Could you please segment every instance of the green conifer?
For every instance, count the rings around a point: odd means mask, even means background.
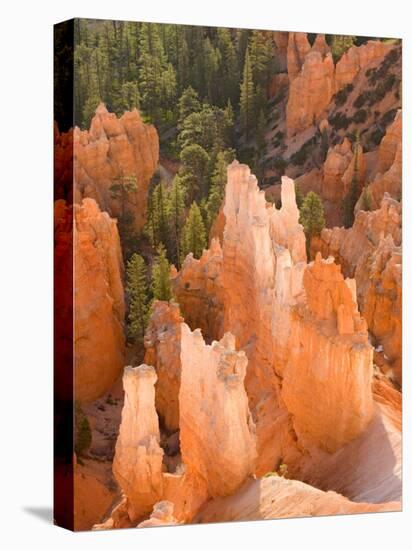
[[[182,235],[182,242],[181,246],[182,262],[187,255],[192,251],[194,258],[200,258],[207,245],[206,232],[201,212],[196,202],[192,202],[188,216],[185,223]]]
[[[135,342],[142,342],[148,318],[148,298],[147,269],[144,259],[139,255],[135,253],[131,257],[127,263],[126,276],[126,291],[129,297],[128,330],[128,334],[131,340]]]
[[[154,261],[152,272],[152,293],[154,299],[165,301],[169,301],[173,299],[170,277],[170,265],[166,255],[166,250],[163,244],[159,244],[157,251],[157,256]]]

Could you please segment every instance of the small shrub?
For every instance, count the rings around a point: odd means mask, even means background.
[[[370,79],[376,72],[376,68],[371,68],[367,70],[366,73],[365,72],[367,78]]]
[[[385,56],[384,61],[385,64],[391,65],[397,62],[400,57],[401,52],[399,48],[394,48]]]
[[[307,158],[308,152],[307,148],[304,145],[301,149],[293,154],[290,159],[292,163],[298,166],[302,166],[305,162]]]
[[[278,475],[282,477],[286,477],[288,472],[288,469],[286,464],[283,463],[279,465],[278,471]]]
[[[366,92],[362,92],[356,99],[353,104],[357,109],[361,108],[365,104],[368,99],[369,93],[368,91],[364,91]]]
[[[379,128],[375,129],[370,135],[370,141],[375,145],[379,145],[384,135],[384,131]]]
[[[345,129],[349,126],[350,122],[348,118],[345,114],[341,112],[338,112],[329,119],[330,124],[334,127],[335,130],[344,129]]]
[[[354,115],[352,120],[356,123],[362,123],[366,121],[367,117],[367,113],[365,109],[359,109]]]
[[[365,211],[371,211],[372,209],[372,197],[370,192],[367,187],[365,187],[362,193],[361,208]]]
[[[391,123],[392,123],[396,115],[397,111],[397,109],[392,109],[388,111],[382,116],[382,117],[380,121],[381,124],[386,127],[387,126]]]
[[[383,84],[385,91],[389,92],[393,87],[396,81],[396,78],[394,74],[391,74],[387,76]]]
[[[348,97],[349,93],[353,92],[353,84],[350,83],[338,92],[335,96],[335,103],[338,107],[339,106],[343,105],[346,101]]]
[[[283,171],[285,170],[287,166],[287,162],[283,159],[279,157],[275,159],[274,160],[272,164],[273,168],[274,168],[277,170]]]

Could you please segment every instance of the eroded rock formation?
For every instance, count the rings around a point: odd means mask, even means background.
[[[291,83],[299,73],[303,65],[306,55],[310,52],[311,48],[310,44],[307,38],[307,33],[299,32],[289,32],[287,51],[287,62],[288,76]]]
[[[352,46],[339,60],[335,66],[328,46],[323,35],[318,34],[312,48],[309,43],[305,33],[289,33],[288,56],[289,95],[286,112],[286,124],[287,134],[289,138],[308,129],[315,123],[319,123],[326,113],[333,96],[348,84],[352,84],[359,72],[366,67],[383,59],[387,53],[391,50],[392,46],[381,41],[369,41],[360,47]]]
[[[381,41],[375,41],[371,40],[361,46],[353,46],[346,51],[336,65],[335,76],[335,90],[338,91],[348,84],[352,82],[359,71],[371,63],[383,58],[390,50],[392,46]]]
[[[155,406],[155,383],[157,378],[155,368],[144,365],[135,368],[126,367],[123,378],[125,400],[113,467],[114,474],[125,496],[104,524],[95,528],[131,526],[145,519],[155,504],[154,513],[149,521],[153,523],[164,506],[155,505],[164,499],[173,505],[173,510],[167,505],[166,515],[177,522],[188,522],[207,499],[233,493],[253,474],[256,456],[255,432],[248,406],[248,401],[244,385],[247,362],[244,352],[236,352],[234,345],[234,337],[228,333],[218,342],[206,345],[198,328],[193,333],[186,324],[181,322],[179,326],[182,335],[174,334],[180,344],[179,429],[179,442],[176,451],[180,463],[175,464],[174,471],[167,471],[168,462],[164,460],[164,452],[160,445],[159,421]],[[158,301],[155,311],[167,308],[167,304]],[[164,326],[158,326],[157,340]],[[156,329],[154,324],[151,329],[152,337]]]
[[[330,149],[329,150],[323,168],[323,174],[321,190],[322,198],[333,203],[341,204],[349,189],[353,178],[355,157],[352,145],[348,139],[344,138],[343,142]],[[365,162],[363,154],[362,147],[358,144],[358,156],[357,158],[360,182],[364,181],[365,175]]]
[[[96,200],[102,210],[106,211],[113,217],[119,217],[123,215],[125,209],[133,214],[133,226],[136,230],[140,230],[145,222],[147,193],[149,183],[158,163],[159,153],[159,142],[156,129],[151,125],[144,124],[139,113],[136,109],[126,112],[118,119],[114,113],[108,113],[105,105],[101,103],[97,108],[96,113],[91,122],[90,129],[83,131],[76,127],[73,134],[74,150],[74,164],[75,200],[80,201],[82,197],[90,197]],[[127,198],[116,198],[109,189],[113,184],[121,182],[122,178],[133,177],[138,190],[127,193]]]
[[[163,492],[163,482],[162,471],[163,451],[159,445],[160,439],[159,422],[155,407],[155,391],[154,386],[157,378],[154,368],[143,364],[137,368],[126,367],[124,371],[123,380],[125,399],[113,465],[114,475],[126,497],[125,505],[128,516],[133,523],[142,518],[150,512],[154,504],[161,499]]]
[[[314,261],[305,270],[303,282],[306,296],[306,305],[298,309],[289,341],[290,357],[283,374],[282,397],[288,410],[293,416],[293,424],[300,441],[305,442],[305,447],[315,446],[334,452],[364,432],[373,417],[372,390],[372,348],[368,342],[367,325],[358,312],[356,302],[356,291],[353,280],[344,280],[339,267],[332,260],[322,261],[319,253]],[[323,386],[328,379],[327,389]]]
[[[124,495],[104,527],[160,525],[198,521],[313,515],[399,509],[399,473],[400,427],[398,393],[373,373],[373,350],[368,340],[367,324],[358,311],[356,280],[343,277],[340,266],[318,254],[314,262],[307,264],[304,236],[295,199],[294,181],[283,177],[281,209],[267,203],[248,167],[235,161],[229,167],[224,207],[225,225],[222,245],[215,239],[199,260],[188,255],[179,273],[171,271],[174,294],[182,303],[186,322],[190,318],[191,328],[183,321],[177,304],[156,302],[146,337],[146,360],[154,365],[125,369],[124,382],[126,396],[113,470]],[[388,198],[386,231],[396,234],[395,201]],[[288,476],[310,482],[314,487],[273,474],[256,481],[252,477],[275,471],[286,464]],[[374,466],[376,441],[386,446],[381,469]],[[382,231],[377,212],[368,212],[369,230]],[[162,419],[173,418],[165,436],[161,436],[155,403]],[[200,328],[195,326],[202,318],[206,338],[214,341],[207,345]],[[355,454],[365,457],[362,464],[352,464]],[[323,488],[337,490],[342,494],[323,492]],[[217,310],[219,321],[211,322]]]
[[[282,208],[266,205],[263,192],[259,191],[256,180],[247,167],[234,162],[229,166],[224,209],[226,222],[222,247],[217,243],[198,260],[189,258],[173,281],[177,299],[183,297],[185,308],[193,321],[198,321],[192,310],[201,311],[204,317],[209,317],[208,303],[219,303],[223,321],[214,330],[224,332],[230,330],[236,337],[236,345],[245,351],[249,361],[246,379],[246,387],[253,416],[256,424],[258,458],[255,472],[260,475],[272,469],[287,455],[290,463],[298,463],[301,445],[322,445],[330,451],[336,450],[366,429],[372,415],[371,406],[372,351],[367,342],[366,326],[358,314],[353,282],[345,282],[339,268],[328,261],[307,266],[304,237],[295,200],[294,182],[285,176],[282,185]],[[335,381],[337,393],[334,400],[335,413],[331,412],[330,391],[321,381],[321,372],[327,377],[328,362],[333,359],[334,372],[331,376]],[[316,305],[319,294],[319,284],[331,297],[325,305],[329,310],[318,311]],[[295,388],[301,383],[290,380],[302,375],[302,386],[311,389],[307,400]],[[311,344],[307,348],[300,343],[304,332]],[[193,290],[185,283],[193,279],[199,282]],[[302,364],[307,365],[308,371],[304,374]],[[312,382],[319,375],[319,384]],[[329,425],[326,417],[334,419]],[[297,432],[300,438],[296,446]]]
[[[75,399],[89,401],[97,398],[109,388],[120,374],[124,364],[124,352],[125,348],[124,327],[125,304],[122,279],[123,275],[123,263],[116,221],[110,218],[107,212],[101,212],[94,199],[84,199],[81,204],[74,206],[74,275],[75,279],[74,312]]]
[[[204,479],[209,497],[231,494],[236,491],[247,477],[254,473],[256,456],[255,429],[248,407],[248,401],[244,385],[247,363],[245,352],[235,350],[235,338],[228,332],[219,342],[214,341],[211,345],[206,345],[199,329],[191,332],[187,325],[183,323],[181,346],[182,371],[179,397],[180,403],[180,437],[182,457],[188,477]]]
[[[174,431],[179,428],[179,396],[181,372],[181,325],[183,321],[177,304],[165,302],[156,301],[153,307],[153,311],[146,332],[144,341],[146,350],[144,362],[155,367],[157,376],[156,389],[156,409],[167,430]]]
[[[398,110],[394,121],[388,128],[385,135],[382,140],[378,150],[378,160],[377,173],[375,177],[368,187],[372,204],[372,208],[379,208],[385,192],[399,201],[402,193],[402,111]]]
[[[315,238],[312,243],[312,254],[319,249],[324,257],[331,255],[341,264],[344,274],[355,279],[360,309],[367,321],[369,330],[374,338],[376,347],[382,345],[386,363],[390,370],[390,374],[396,381],[401,382],[401,329],[402,307],[401,264],[402,260],[401,245],[401,227],[402,223],[401,204],[385,193],[380,209],[368,212],[361,210],[357,212],[353,227],[349,229],[337,228],[322,230],[320,238]]]
[[[174,512],[174,506],[172,502],[166,501],[161,501],[156,503],[151,514],[149,519],[142,522],[138,525],[139,528],[148,527],[152,527],[174,525],[178,523],[176,519],[173,514]]]
[[[312,50],[305,56],[301,71],[290,81],[289,96],[286,112],[286,124],[288,137],[305,130],[313,124],[320,122],[326,113],[326,110],[335,92],[334,79],[334,66],[332,56],[329,52],[324,55],[318,50]]]

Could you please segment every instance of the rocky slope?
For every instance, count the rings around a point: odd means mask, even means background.
[[[270,476],[259,480],[249,481],[234,495],[224,498],[217,499],[205,505],[195,517],[195,522],[200,523],[290,518],[346,514],[369,513],[400,510],[400,503],[394,502],[379,504],[356,503],[349,500],[341,495],[331,491],[325,492],[298,481],[285,479],[278,476]]]
[[[398,111],[394,121],[388,128],[376,153],[366,170],[369,183],[360,198],[355,208],[356,214],[353,226],[348,229],[337,227],[323,230],[319,238],[313,238],[311,245],[312,254],[319,250],[325,258],[332,255],[341,266],[345,275],[356,279],[357,287],[357,295],[361,312],[365,316],[375,347],[375,360],[391,378],[400,384],[402,379],[401,358],[402,280],[401,275],[402,253],[402,207],[400,202],[402,189],[402,112]],[[364,195],[367,191],[370,198],[370,211],[364,211]]]
[[[268,193],[274,201],[280,198],[280,177],[284,173],[296,179],[304,192],[314,190],[319,193],[325,202],[327,224],[331,227],[342,224],[341,202],[351,180],[350,163],[353,156],[351,142],[358,131],[363,152],[361,186],[371,183],[377,175],[376,167],[381,174],[370,188],[375,208],[379,207],[385,189],[396,188],[395,178],[399,180],[400,152],[397,163],[391,173],[385,173],[391,168],[376,160],[377,152],[380,142],[385,149],[384,135],[387,130],[386,150],[396,153],[390,144],[400,143],[400,115],[395,115],[401,106],[401,45],[371,40],[360,46],[353,46],[335,63],[324,36],[319,34],[311,46],[306,33],[287,33],[287,64],[272,79],[268,91],[270,99],[271,113],[266,134],[266,151],[263,186],[269,185]],[[283,47],[286,36],[275,37]]]

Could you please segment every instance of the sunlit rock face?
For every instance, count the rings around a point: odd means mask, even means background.
[[[191,332],[187,325],[182,324],[181,348],[182,370],[179,399],[180,403],[180,439],[182,458],[188,476],[204,479],[209,495],[213,497],[231,494],[254,472],[256,455],[255,434],[255,427],[249,411],[247,396],[244,385],[247,363],[245,352],[235,350],[235,338],[228,332],[219,342],[214,341],[211,345],[206,345],[199,329]]]
[[[163,451],[159,444],[160,439],[159,422],[155,407],[155,390],[156,374],[154,368],[143,364],[137,368],[126,367],[124,371],[123,380],[125,399],[113,465],[113,473],[126,498],[126,506],[128,516],[132,522],[141,519],[151,511],[154,504],[161,499],[163,492],[162,463],[163,459]]]
[[[232,331],[236,339],[236,346],[245,351],[248,361],[245,383],[251,410],[256,425],[257,451],[256,473],[260,475],[270,470],[287,457],[290,464],[298,464],[302,446],[316,445],[334,451],[364,430],[371,418],[372,349],[367,342],[366,325],[357,310],[354,282],[344,280],[338,267],[328,262],[307,266],[304,233],[299,221],[293,180],[284,177],[282,181],[282,206],[279,210],[267,203],[248,167],[234,162],[228,168],[228,180],[224,205],[225,225],[222,249],[215,244],[219,262],[214,285],[208,287],[208,296],[219,297],[223,315],[222,332]],[[327,421],[331,404],[328,385],[324,383],[313,384],[312,377],[321,372],[333,379],[338,405],[344,409],[341,415],[337,405]],[[189,259],[174,280],[177,297],[182,293],[182,285],[193,272],[193,260]],[[209,263],[214,256],[205,251],[203,261],[197,260],[197,276],[204,282],[196,286],[203,289]],[[186,298],[192,318],[197,317],[191,308],[200,303]],[[308,392],[300,404],[298,397],[303,387]],[[334,360],[333,372],[328,372],[328,362]],[[304,348],[300,341],[306,338],[311,344]],[[200,311],[207,316],[207,307]],[[317,311],[323,307],[330,307],[325,311]],[[312,422],[304,419],[312,415]]]
[[[175,525],[178,523],[174,515],[174,506],[172,502],[166,501],[160,501],[154,505],[150,518],[142,522],[138,526],[139,528],[148,527],[155,527],[162,526]]]
[[[303,65],[306,55],[310,52],[311,48],[310,44],[307,38],[307,33],[301,32],[289,32],[287,48],[287,69],[290,82],[294,80],[299,73]]]
[[[125,340],[124,335],[124,320],[125,310],[123,284],[123,263],[116,220],[110,218],[106,212],[101,212],[94,199],[84,199],[81,205],[74,206],[74,323],[75,391],[76,399],[89,401],[97,398],[109,389],[121,372],[124,365]]]
[[[309,264],[304,275],[304,285],[306,297],[306,305],[296,311],[289,343],[290,356],[283,373],[282,396],[288,410],[293,416],[293,425],[300,441],[308,447],[312,444],[332,453],[365,431],[372,418],[373,412],[371,384],[372,380],[372,348],[368,341],[366,322],[361,318],[356,305],[356,290],[353,280],[344,280],[339,267],[331,260],[321,260],[319,254],[314,263]]]
[[[146,332],[144,342],[146,350],[144,362],[155,367],[157,376],[156,389],[156,409],[166,429],[170,431],[176,431],[179,427],[179,396],[181,372],[181,328],[182,318],[177,304],[167,302],[157,301],[152,305],[152,314]]]
[[[125,399],[113,466],[113,472],[124,496],[105,524],[96,528],[108,528],[134,525],[147,517],[156,503],[164,499],[173,505],[173,509],[166,507],[173,522],[190,521],[203,503],[211,497],[224,496],[235,492],[254,471],[256,456],[255,427],[250,413],[244,382],[247,365],[247,359],[243,351],[236,351],[234,337],[229,334],[209,345],[205,343],[199,330],[192,332],[185,323],[180,323],[181,367],[179,394],[179,442],[181,461],[174,472],[167,471],[163,450],[160,445],[159,419],[155,407],[155,384],[157,379],[155,368],[144,364],[136,368],[126,367],[123,376]],[[149,521],[156,519],[156,507]]]
[[[290,82],[289,95],[286,112],[286,124],[288,138],[310,127],[314,122],[319,123],[324,117],[335,90],[334,85],[334,66],[332,56],[329,52],[324,55],[318,50],[311,50],[305,57],[301,70],[297,76]]]
[[[263,192],[259,190],[256,179],[247,166],[234,163],[229,167],[224,208],[226,222],[223,246],[224,330],[230,330],[236,337],[237,343],[247,354],[249,361],[246,379],[246,386],[253,415],[256,423],[258,458],[256,470],[260,474],[273,468],[273,464],[281,458],[284,439],[290,440],[289,419],[280,402],[280,380],[275,371],[284,361],[290,331],[289,312],[301,290],[301,283],[306,256],[303,230],[298,221],[299,214],[295,203],[293,181],[288,178],[283,178],[282,191],[282,208],[278,210],[266,204]]]
[[[133,215],[133,228],[138,231],[142,228],[145,221],[148,185],[157,165],[159,156],[159,141],[156,129],[151,125],[144,124],[139,113],[135,108],[132,112],[127,111],[118,119],[114,113],[109,113],[102,102],[97,108],[96,113],[91,122],[90,129],[83,131],[76,127],[73,134],[74,162],[75,200],[80,201],[82,197],[90,197],[96,200],[102,210],[106,211],[113,217],[120,217],[125,214],[125,208]],[[131,176],[138,189],[129,192],[125,201],[114,196],[110,189],[113,184]]]

